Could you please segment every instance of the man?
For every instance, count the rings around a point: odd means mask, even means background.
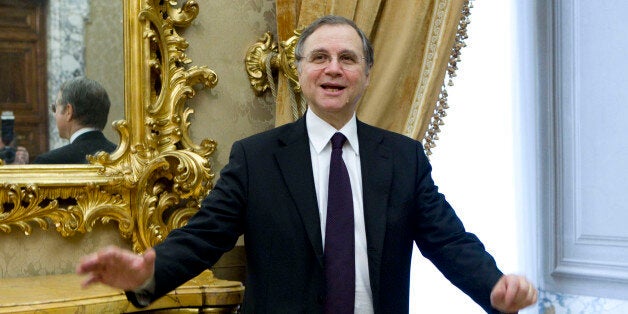
[[[69,144],[37,156],[34,160],[33,164],[81,164],[88,163],[86,155],[94,155],[98,152],[103,151],[110,153],[116,149],[116,145],[106,139],[102,132],[107,122],[110,105],[110,101],[106,90],[96,81],[85,78],[74,78],[62,84],[55,103],[51,106],[59,133],[59,137],[70,140]]]
[[[243,309],[249,313],[408,313],[410,268],[413,245],[417,244],[423,255],[432,261],[448,279],[489,312],[514,312],[537,301],[537,291],[524,277],[502,274],[477,238],[466,230],[430,178],[430,167],[420,143],[404,136],[368,126],[355,118],[356,107],[369,82],[369,70],[373,63],[373,51],[366,37],[351,20],[335,16],[328,16],[317,20],[302,32],[296,51],[300,85],[309,107],[305,117],[296,122],[235,142],[230,158],[213,190],[203,202],[200,210],[185,227],[173,231],[165,241],[140,256],[113,246],[83,258],[76,271],[88,275],[83,286],[99,282],[126,290],[128,298],[137,306],[146,305],[214,264],[223,253],[231,249],[240,235],[244,233],[247,255],[247,284]],[[349,218],[338,213],[338,204],[349,209]],[[350,251],[350,257],[337,264],[337,257]],[[338,181],[350,182],[350,187],[336,185]],[[341,269],[328,275],[329,267]],[[339,220],[345,221],[347,226],[337,226]],[[339,195],[341,190],[348,190],[349,195]],[[341,241],[334,241],[338,236],[347,238]]]

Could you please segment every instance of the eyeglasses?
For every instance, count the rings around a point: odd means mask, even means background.
[[[58,107],[62,109],[63,109],[62,106],[61,106],[56,103],[54,103],[50,105],[50,109],[52,113],[56,113]]]
[[[337,62],[340,67],[345,70],[354,71],[358,69],[361,65],[361,60],[366,59],[363,57],[358,57],[355,53],[349,52],[345,52],[335,57]],[[328,67],[331,63],[334,57],[326,52],[320,51],[314,51],[305,58],[306,62],[310,64],[314,69],[322,69]]]

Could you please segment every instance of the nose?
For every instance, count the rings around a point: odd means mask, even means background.
[[[331,75],[341,75],[342,73],[342,68],[340,63],[337,58],[331,58],[331,59],[325,68],[325,73]]]

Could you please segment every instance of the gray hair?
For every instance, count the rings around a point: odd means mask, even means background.
[[[306,40],[314,31],[324,25],[348,25],[355,29],[362,41],[363,51],[366,63],[366,68],[367,72],[372,67],[374,60],[374,55],[373,48],[369,40],[362,30],[351,20],[341,16],[332,15],[328,15],[319,18],[306,27],[302,32],[295,48],[295,56],[298,68],[303,57],[303,47]]]
[[[67,80],[60,86],[60,101],[59,105],[64,106],[69,103],[73,108],[73,118],[77,119],[83,126],[97,128],[101,130],[106,126],[110,107],[110,99],[104,87],[96,81],[82,77]]]

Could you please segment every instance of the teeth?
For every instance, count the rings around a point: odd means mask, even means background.
[[[340,89],[336,88],[328,88],[328,91],[335,92],[336,92]]]

